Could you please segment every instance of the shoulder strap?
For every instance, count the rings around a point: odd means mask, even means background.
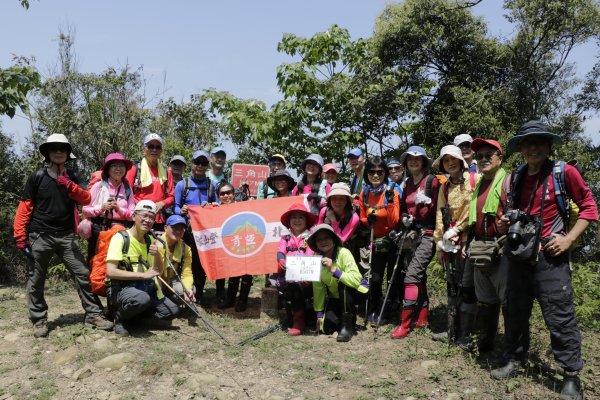
[[[515,204],[518,198],[518,191],[521,181],[523,173],[526,167],[526,163],[518,167],[512,172],[510,180],[510,190],[507,194],[509,201],[510,207],[513,208],[515,207]]]
[[[432,194],[432,184],[435,177],[435,175],[431,174],[429,174],[426,179],[424,194],[428,197],[431,198]]]
[[[211,179],[207,177],[207,186],[208,184],[207,193],[207,200],[209,203],[213,201],[216,201],[215,192],[215,187],[213,184]]]
[[[136,168],[136,172],[133,184],[133,191],[136,192],[139,190],[140,186],[140,175],[141,173],[140,168],[141,164],[139,160],[134,160],[134,164]]]
[[[123,237],[124,241],[122,249],[122,253],[124,257],[128,252],[130,244],[130,238],[128,233],[126,229],[124,229],[117,232]]]
[[[565,165],[564,161],[555,161],[553,167],[552,172],[552,176],[554,189],[554,193],[556,200],[557,205],[562,218],[566,223],[568,220],[570,203],[568,194],[566,190],[565,181]]]
[[[267,183],[267,180],[264,180],[263,183],[262,189],[263,193],[263,197],[266,199],[268,195],[268,191],[269,187]]]
[[[190,183],[191,177],[188,176],[187,178],[184,178],[184,183],[185,181],[184,188],[181,199],[181,204],[178,205],[181,207],[185,204],[185,203],[187,196],[190,190]]]

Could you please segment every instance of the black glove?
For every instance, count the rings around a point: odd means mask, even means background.
[[[386,190],[385,194],[387,201],[388,204],[393,204],[395,193],[396,192],[392,189],[390,190]]]
[[[367,221],[369,225],[374,225],[377,219],[377,217],[375,213],[373,212],[367,215]]]
[[[309,201],[314,201],[318,202],[320,201],[320,197],[319,195],[315,193],[312,193],[308,195],[307,198]]]

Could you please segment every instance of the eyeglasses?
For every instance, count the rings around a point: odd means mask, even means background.
[[[148,149],[153,150],[162,150],[162,145],[156,145],[148,144],[147,147]]]
[[[150,221],[154,221],[156,216],[153,214],[143,214],[137,213],[136,215],[142,220]]]
[[[193,159],[193,164],[196,165],[204,166],[208,166],[209,162],[208,161],[196,160],[198,159],[194,160]]]
[[[384,170],[369,170],[368,173],[368,175],[373,176],[384,176]]]
[[[219,192],[219,196],[222,196],[233,195],[233,191],[231,190],[227,190],[229,191],[223,191]]]
[[[475,159],[479,161],[483,160],[484,159],[491,160],[494,155],[499,154],[496,152],[489,152],[487,153],[476,153],[475,155]]]

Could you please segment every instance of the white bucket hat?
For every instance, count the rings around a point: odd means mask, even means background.
[[[76,158],[72,152],[72,147],[69,142],[67,138],[64,134],[52,134],[47,137],[45,142],[39,146],[39,151],[44,157],[46,161],[49,161],[48,154],[49,147],[53,144],[62,144],[67,145],[69,155],[67,161],[72,160]]]
[[[443,166],[442,160],[445,155],[449,155],[457,159],[462,161],[463,168],[466,169],[468,168],[468,165],[464,159],[461,152],[460,148],[454,145],[447,145],[442,148],[440,152],[440,156],[433,162],[432,167],[434,170],[438,170],[444,173],[446,173]]]

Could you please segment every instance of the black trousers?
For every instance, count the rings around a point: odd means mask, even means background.
[[[530,327],[529,323],[534,299],[538,299],[546,325],[550,332],[551,338],[551,345],[554,357],[559,366],[568,371],[580,371],[583,366],[581,355],[581,336],[575,314],[571,276],[567,253],[554,258],[542,251],[536,264],[527,267],[524,263],[511,262],[508,271],[507,294],[507,305],[508,323],[505,341],[505,350],[507,354],[520,358],[525,357],[529,349],[530,339]]]
[[[206,274],[201,264],[199,256],[194,237],[190,229],[186,229],[185,234],[184,232],[183,240],[186,245],[190,246],[192,255],[192,272],[194,281],[194,285],[196,288],[196,295],[197,299],[201,299],[203,297],[204,289],[206,281]]]
[[[330,334],[340,329],[342,320],[342,313],[350,313],[354,315],[353,320],[355,319],[356,310],[355,305],[361,295],[357,290],[349,287],[340,282],[338,284],[338,290],[339,298],[333,298],[329,297],[324,313],[323,328],[323,333]]]

